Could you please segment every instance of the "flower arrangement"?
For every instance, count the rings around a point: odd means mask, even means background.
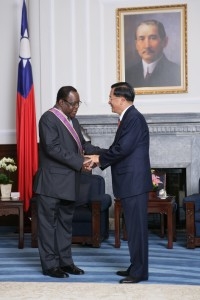
[[[10,173],[12,173],[16,171],[17,169],[17,167],[15,163],[14,159],[8,157],[8,158],[5,157],[0,160],[0,184],[6,184],[13,183],[13,180],[11,180],[10,175]]]
[[[160,176],[158,176],[155,174],[155,170],[152,169],[151,171],[152,175],[152,179],[153,189],[154,191],[157,190],[158,186],[163,183],[160,179]]]

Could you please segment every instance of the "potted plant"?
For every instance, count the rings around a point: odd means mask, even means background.
[[[152,175],[152,181],[153,187],[153,191],[157,191],[159,184],[160,184],[164,183],[160,180],[160,176],[156,175],[156,171],[152,169],[151,171]]]
[[[0,178],[1,194],[1,198],[10,198],[10,195],[12,187],[13,180],[10,177],[11,173],[15,172],[17,169],[14,159],[10,158],[3,157],[0,161]]]
[[[153,191],[149,192],[149,197],[151,198],[155,198],[157,197],[157,193],[159,185],[160,184],[164,183],[160,180],[160,176],[157,175],[155,170],[152,169],[151,171],[152,175],[152,190]]]

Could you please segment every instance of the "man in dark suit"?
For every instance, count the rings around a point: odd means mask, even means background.
[[[43,274],[53,277],[64,278],[69,277],[68,273],[76,275],[84,274],[84,271],[76,266],[73,261],[71,250],[72,228],[72,221],[76,200],[78,198],[81,170],[84,170],[84,159],[83,152],[95,153],[98,152],[98,148],[85,141],[81,132],[81,128],[78,121],[75,117],[78,109],[81,103],[77,90],[70,86],[61,87],[57,94],[57,98],[55,106],[43,114],[39,122],[39,133],[40,137],[39,152],[39,168],[35,177],[34,186],[34,190],[37,195],[38,223],[38,246]]]
[[[121,199],[124,215],[128,238],[128,244],[130,255],[130,265],[126,271],[118,271],[117,274],[126,278],[121,279],[119,283],[136,283],[144,280],[148,280],[148,236],[147,209],[148,193],[152,188],[152,182],[149,155],[149,132],[147,124],[144,117],[133,105],[135,94],[133,88],[126,82],[120,82],[112,85],[109,98],[109,104],[111,105],[112,111],[120,116],[120,123],[113,143],[107,151],[99,155],[93,155],[89,157],[93,160],[87,168],[99,165],[102,170],[111,166],[113,190],[114,196]]]
[[[135,43],[136,49],[138,53],[142,60],[133,66],[129,67],[125,70],[125,77],[126,81],[130,82],[135,88],[146,87],[156,87],[177,86],[181,86],[181,74],[179,65],[167,59],[167,58],[163,52],[168,43],[168,39],[166,35],[165,29],[162,23],[155,20],[148,20],[140,23],[137,27],[135,37]]]

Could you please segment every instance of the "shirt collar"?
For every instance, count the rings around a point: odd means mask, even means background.
[[[144,77],[146,77],[147,71],[151,74],[154,70],[157,64],[161,58],[161,56],[159,59],[149,64],[148,64],[144,61],[142,61],[143,67],[143,73]]]
[[[129,107],[133,105],[128,106],[124,111],[123,111],[119,117],[120,121],[122,121],[122,119],[125,113],[128,109],[129,108],[131,108]]]

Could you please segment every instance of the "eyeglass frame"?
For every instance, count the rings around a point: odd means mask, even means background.
[[[72,103],[65,99],[61,99],[68,104],[69,104],[69,106],[73,107],[71,108],[77,107],[78,108],[82,103],[82,101]]]

